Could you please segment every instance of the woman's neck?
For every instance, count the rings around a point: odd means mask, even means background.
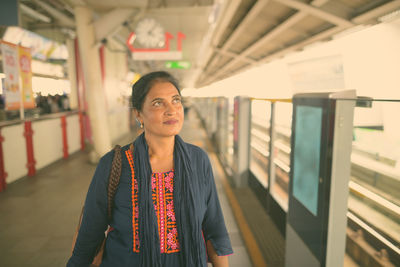
[[[175,139],[175,136],[167,137],[157,137],[149,135],[145,135],[146,141],[148,145],[149,149],[149,157],[151,158],[155,158],[160,159],[167,158],[173,155]]]

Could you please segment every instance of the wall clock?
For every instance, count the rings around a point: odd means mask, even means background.
[[[165,34],[164,30],[162,26],[159,22],[152,18],[144,18],[138,22],[135,31],[136,37],[138,42],[143,46],[147,48],[152,48],[163,47],[165,44]]]

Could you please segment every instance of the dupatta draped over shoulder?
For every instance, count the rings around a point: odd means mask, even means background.
[[[68,263],[67,267],[80,266],[88,266],[95,252],[96,246],[102,239],[102,234],[109,224],[114,230],[108,234],[102,266],[128,266],[159,267],[168,265],[165,257],[174,257],[175,263],[179,262],[180,267],[188,266],[201,267],[207,267],[206,241],[210,240],[216,252],[220,256],[228,255],[233,253],[229,237],[225,225],[218,197],[211,165],[207,154],[199,147],[186,143],[177,134],[175,138],[174,155],[174,204],[180,248],[180,252],[169,254],[160,253],[160,242],[158,234],[158,225],[152,199],[151,178],[152,172],[149,158],[148,147],[143,133],[134,141],[134,175],[138,182],[139,224],[140,253],[132,252],[132,205],[130,206],[132,195],[128,187],[132,185],[130,166],[125,157],[122,164],[121,180],[114,201],[114,208],[112,221],[108,223],[106,214],[107,200],[107,186],[113,152],[108,153],[103,157],[98,165],[87,195],[84,213],[81,226],[73,254]],[[129,149],[129,145],[122,147],[123,153]]]

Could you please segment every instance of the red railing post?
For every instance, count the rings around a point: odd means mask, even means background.
[[[61,116],[61,125],[63,140],[63,158],[66,159],[67,159],[69,155],[68,150],[67,130],[67,125],[66,116],[64,115],[65,116]]]
[[[33,133],[31,121],[25,121],[25,130],[24,135],[26,139],[27,157],[27,165],[26,165],[28,169],[28,176],[34,176],[36,172],[35,166],[36,162],[34,158],[33,143],[33,137],[32,139]]]
[[[3,153],[2,144],[4,140],[4,138],[1,134],[1,128],[0,130],[0,192],[6,189],[6,180],[7,174],[5,171],[4,164],[4,160]]]
[[[82,112],[79,112],[80,131],[81,137],[81,150],[83,151],[85,148],[85,139],[84,122],[84,117]]]

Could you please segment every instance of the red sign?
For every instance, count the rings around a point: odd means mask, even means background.
[[[167,32],[165,34],[165,46],[162,48],[136,48],[132,45],[136,37],[136,33],[132,32],[131,33],[126,41],[126,43],[130,51],[134,53],[137,52],[165,52],[170,51],[170,47],[169,45],[170,39],[173,39],[174,37],[173,35]],[[182,51],[182,40],[186,37],[184,33],[178,32],[177,37],[177,47],[178,51]]]

